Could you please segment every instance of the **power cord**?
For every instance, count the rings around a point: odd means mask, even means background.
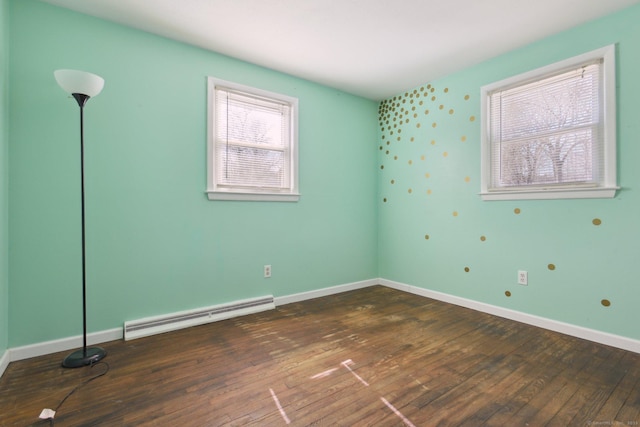
[[[98,374],[86,380],[71,390],[60,402],[53,411],[47,409],[43,410],[43,414],[47,411],[49,422],[51,427],[55,426],[54,425],[54,416],[59,410],[68,398],[76,392],[77,390],[91,382],[107,374],[110,368],[109,364],[101,361],[90,365],[91,370],[94,366],[101,365],[105,365],[106,367],[105,371]]]

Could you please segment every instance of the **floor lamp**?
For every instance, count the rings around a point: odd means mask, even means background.
[[[72,368],[92,365],[106,356],[106,351],[99,347],[87,347],[86,292],[85,222],[84,171],[84,143],[83,116],[84,106],[89,98],[97,96],[101,91],[104,85],[104,79],[94,74],[82,71],[63,69],[53,72],[57,83],[76,100],[80,108],[80,135],[81,179],[81,213],[82,235],[82,276],[83,328],[83,348],[75,351],[67,356],[62,363],[62,367]]]

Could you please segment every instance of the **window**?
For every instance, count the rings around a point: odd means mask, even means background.
[[[208,184],[207,194],[210,200],[246,200],[297,201],[299,197],[298,191],[297,162],[297,99],[209,77],[208,82]]]
[[[615,103],[615,45],[601,49],[483,87],[481,93],[483,101],[482,122],[482,182],[481,195],[484,200],[494,200],[615,197],[616,188],[616,126]]]

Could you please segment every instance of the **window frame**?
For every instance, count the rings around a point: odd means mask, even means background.
[[[295,202],[299,200],[298,163],[298,98],[265,90],[209,76],[207,80],[207,101],[208,105],[207,116],[207,196],[209,200],[267,201]],[[290,114],[289,145],[288,167],[289,186],[278,190],[272,188],[223,186],[217,182],[216,142],[215,138],[216,132],[216,92],[218,88],[227,89],[231,91],[243,93],[251,97],[262,98],[271,101],[288,104],[290,108]]]
[[[481,87],[481,189],[480,196],[484,200],[563,199],[588,198],[613,198],[619,188],[617,184],[616,111],[616,64],[615,45],[613,44],[562,61],[492,83]],[[600,59],[603,61],[602,70],[601,104],[603,109],[603,166],[602,175],[596,184],[589,186],[573,183],[530,186],[517,186],[492,188],[492,155],[491,136],[490,95],[497,90],[522,86],[580,66],[585,63]]]

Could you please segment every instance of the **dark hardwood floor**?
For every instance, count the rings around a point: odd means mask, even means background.
[[[338,425],[345,426],[577,426],[640,426],[640,354],[624,351],[379,286],[283,306],[276,310],[136,340],[105,343],[109,372],[77,389],[62,405],[55,417],[55,426],[207,426],[230,425],[276,426]],[[105,371],[107,366],[100,363],[91,368],[65,369],[59,366],[67,352],[11,363],[0,381],[0,426],[50,425],[37,417],[43,408],[55,408],[73,388]]]

